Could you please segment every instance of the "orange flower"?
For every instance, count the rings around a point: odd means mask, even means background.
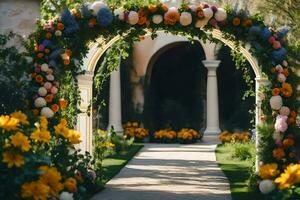
[[[296,118],[297,116],[297,112],[293,111],[290,113],[290,115],[291,117]]]
[[[168,6],[165,4],[161,4],[161,7],[164,12],[167,12],[168,10]]]
[[[39,115],[39,110],[37,109],[33,109],[32,111],[35,116]]]
[[[281,159],[285,157],[285,153],[283,149],[281,148],[277,148],[275,149],[274,149],[272,153],[273,153],[273,157],[277,159]]]
[[[205,17],[204,14],[202,6],[198,6],[196,10],[196,13],[198,17],[202,19],[203,18]]]
[[[144,25],[147,21],[147,18],[144,16],[140,17],[139,18],[138,24],[140,25]]]
[[[31,72],[31,77],[34,78],[38,75],[36,74],[38,73],[34,72],[32,74]]]
[[[288,148],[294,146],[295,143],[293,139],[288,138],[283,140],[283,144],[284,148]]]
[[[148,10],[152,13],[156,12],[157,10],[157,9],[156,5],[149,5],[148,8]]]
[[[277,71],[275,67],[271,68],[271,73],[276,73]]]
[[[272,91],[272,95],[275,96],[279,95],[281,90],[278,88],[274,88]]]
[[[72,193],[76,192],[77,188],[77,182],[75,178],[67,178],[64,183],[65,188],[70,192]]]
[[[287,121],[288,125],[294,124],[296,120],[295,119],[294,117],[289,117]]]
[[[63,99],[61,99],[60,98],[59,103],[61,109],[65,109],[66,108],[68,104],[67,100]]]
[[[37,56],[38,58],[42,58],[44,55],[44,53],[38,53]]]
[[[96,18],[91,18],[88,23],[90,24],[88,25],[94,26],[98,23],[97,22]]]
[[[38,84],[39,83],[43,82],[43,77],[40,75],[36,75],[35,80]]]
[[[46,48],[44,52],[47,54],[51,53],[50,52],[50,50]]]
[[[72,50],[68,49],[66,49],[65,52],[68,56],[71,56],[72,54]]]
[[[54,96],[52,94],[48,94],[45,98],[46,102],[49,103],[53,101]]]
[[[47,39],[50,39],[52,36],[53,35],[49,32],[47,32],[45,36]]]
[[[59,30],[63,30],[64,28],[64,24],[62,23],[58,23],[57,26],[58,31]]]
[[[252,20],[251,19],[247,19],[242,22],[242,26],[247,27],[251,27],[252,25]]]
[[[175,10],[169,10],[166,14],[165,12],[164,19],[166,21],[164,21],[166,25],[174,25],[179,21],[180,17],[180,15],[177,10],[173,9]]]
[[[239,26],[241,22],[240,18],[237,18],[237,17],[233,19],[232,24],[235,26]]]
[[[56,104],[53,104],[51,107],[52,111],[54,112],[58,112],[59,108],[60,107]]]
[[[64,59],[63,61],[64,65],[69,65],[70,63],[70,59]]]
[[[283,83],[282,85],[281,92],[284,97],[288,97],[292,96],[293,92],[293,88],[292,88],[291,84],[287,83]]]
[[[289,72],[288,68],[284,68],[282,73],[287,77],[289,76]]]

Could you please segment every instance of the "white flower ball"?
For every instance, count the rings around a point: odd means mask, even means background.
[[[47,81],[44,85],[44,87],[48,90],[52,88],[52,83],[48,82]]]
[[[202,28],[207,25],[207,24],[209,20],[210,19],[206,18],[204,19],[198,19],[196,23],[195,22],[195,27],[198,28]]]
[[[273,139],[276,140],[281,140],[282,138],[282,134],[280,132],[276,131],[274,131],[273,135]]]
[[[218,8],[217,12],[215,14],[215,19],[219,22],[223,21],[227,19],[227,15],[226,11],[222,8]]]
[[[44,98],[40,97],[36,98],[38,99],[35,99],[34,103],[35,107],[40,108],[46,106],[47,103],[46,102]]]
[[[103,8],[106,8],[107,6],[108,5],[101,1],[95,1],[90,7],[91,10],[93,15],[96,16],[99,10]]]
[[[282,83],[286,81],[286,78],[284,74],[280,73],[279,75],[278,73],[277,80]]]
[[[49,65],[45,63],[41,65],[41,71],[46,72],[48,71],[49,67]]]
[[[51,90],[52,95],[53,94],[57,94],[58,90],[56,87],[52,87]]]
[[[114,11],[114,15],[117,16],[118,16],[119,20],[124,21],[125,17],[124,10],[123,8],[119,8],[115,10]]]
[[[163,20],[163,19],[162,15],[154,15],[152,18],[153,23],[156,24],[160,24]]]
[[[40,87],[38,90],[38,94],[41,96],[46,96],[47,94],[48,93],[46,88],[44,87]]]
[[[281,73],[282,71],[283,73],[283,67],[281,65],[277,65],[275,68],[277,72]]]
[[[74,198],[73,197],[73,193],[70,193],[65,191],[61,193],[59,197],[59,200],[73,200]]]
[[[282,106],[279,111],[280,115],[287,116],[291,115],[290,114],[290,109],[286,106]]]
[[[132,25],[133,25],[137,24],[139,20],[139,16],[137,12],[133,11],[130,11],[128,15],[128,23]]]
[[[60,30],[56,30],[55,32],[55,36],[59,37],[62,36],[62,32]]]
[[[203,11],[205,18],[208,18],[209,19],[213,17],[213,13],[214,14],[212,9],[210,8],[204,8]]]
[[[48,74],[46,77],[48,81],[54,81],[54,76],[52,74]]]
[[[182,12],[180,16],[180,24],[183,26],[187,26],[191,24],[192,22],[192,17],[191,13],[187,12]]]
[[[270,105],[273,110],[279,110],[282,106],[283,105],[282,101],[282,97],[278,95],[276,96],[272,96],[270,100]]]
[[[273,181],[274,180],[262,180],[259,185],[259,187],[260,191],[264,194],[267,194],[273,191],[276,187]]]
[[[287,67],[288,65],[288,63],[285,59],[282,63],[283,66]]]
[[[43,109],[42,107],[41,114],[41,115],[46,117],[47,118],[52,118],[54,116],[54,112],[48,107],[44,107]]]
[[[299,127],[300,127],[300,116],[298,115],[297,114],[296,121],[296,126]]]

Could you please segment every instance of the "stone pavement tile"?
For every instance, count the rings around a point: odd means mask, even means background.
[[[173,144],[146,144],[144,148],[122,169],[120,173],[107,183],[106,189],[95,195],[91,200],[230,200],[231,196],[228,181],[216,162],[215,153],[216,145],[218,141],[216,137],[211,136],[203,138],[203,141],[196,144],[187,145]]]

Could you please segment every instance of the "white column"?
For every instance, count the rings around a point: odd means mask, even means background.
[[[208,70],[207,79],[207,118],[206,129],[204,133],[206,135],[216,135],[220,133],[221,131],[219,127],[219,116],[218,93],[217,76],[216,71],[221,61],[217,60],[205,60],[203,61],[202,61],[204,65]]]
[[[263,101],[265,97],[263,93],[260,91],[261,87],[267,86],[270,82],[266,78],[256,77],[255,79],[255,83],[256,101],[256,108],[255,115],[256,113],[255,120],[255,140],[256,148],[258,151],[259,145],[259,137],[257,128],[262,122],[261,118],[263,114],[261,109],[262,99]],[[257,153],[256,156],[256,161],[255,165],[256,169],[256,172],[258,172],[260,159],[259,158]]]
[[[112,126],[116,132],[121,135],[122,134],[123,134],[122,120],[121,113],[122,115],[121,106],[121,84],[120,69],[117,70],[112,72],[110,79],[109,106],[109,123],[108,128],[109,130]]]

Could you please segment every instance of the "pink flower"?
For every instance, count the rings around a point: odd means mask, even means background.
[[[287,116],[279,115],[278,117],[277,115],[275,126],[275,130],[281,132],[285,132],[287,130],[288,126],[287,121],[288,117]]]

